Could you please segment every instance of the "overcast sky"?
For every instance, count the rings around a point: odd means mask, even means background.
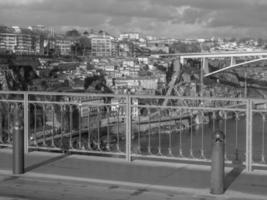
[[[227,37],[243,37],[250,36],[267,38],[267,0],[0,0],[0,24],[25,26],[41,24],[55,27],[59,30],[67,30],[73,27],[83,30],[92,28],[98,30],[102,29],[116,35],[121,32],[134,31],[157,36],[162,36],[179,38],[220,36]]]

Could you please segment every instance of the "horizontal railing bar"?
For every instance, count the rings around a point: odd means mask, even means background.
[[[122,95],[112,94],[108,93],[106,94],[100,93],[102,94],[94,93],[77,93],[69,92],[71,93],[65,92],[54,92],[32,91],[0,91],[0,94],[10,94],[25,95],[25,94],[29,95],[33,95],[50,96],[92,96],[109,97],[116,97],[123,98],[128,95]]]
[[[267,112],[267,110],[257,110],[253,109],[252,112],[260,113],[263,112]]]
[[[62,151],[64,150],[64,149],[56,147],[48,147],[34,146],[30,146],[29,144],[29,149],[33,149],[46,150]]]
[[[133,108],[137,108],[135,107],[142,108],[163,108],[178,109],[176,108],[184,109],[188,109],[193,110],[191,109],[200,110],[215,110],[234,111],[246,111],[246,109],[238,108],[217,107],[216,108],[212,107],[200,107],[182,106],[175,106],[151,105],[135,105],[131,104],[130,106]],[[75,102],[69,102],[51,101],[41,101],[37,100],[39,101],[29,101],[30,104],[52,104],[63,105],[67,105],[71,104],[73,105],[77,105],[100,106],[124,106],[127,104],[117,104],[103,103],[99,103],[81,102],[83,103]],[[18,101],[20,103],[24,101]]]
[[[125,153],[121,152],[114,152],[98,151],[87,150],[71,149],[67,149],[64,151],[70,152],[84,153],[93,154],[111,155],[114,155],[119,156],[117,155],[125,156]],[[55,151],[63,151],[65,150],[64,149],[56,147],[47,147],[33,146],[29,146],[30,149],[48,150]]]
[[[28,92],[24,91],[2,91],[4,90],[0,91],[0,94],[12,94],[23,95]]]
[[[0,144],[0,147],[12,147],[12,144]]]
[[[252,166],[259,167],[267,167],[267,163],[263,163],[257,162],[254,161],[252,164]]]
[[[267,167],[267,163],[260,163],[254,162],[253,161],[252,166],[261,167]]]
[[[119,155],[124,156],[127,154],[123,152],[114,152],[100,151],[84,150],[74,149],[70,149],[67,151],[72,152],[83,153],[98,154],[106,155],[104,154],[109,155]]]
[[[128,95],[121,95],[106,93],[107,94],[99,93],[75,93],[69,92],[71,93],[61,92],[35,92],[29,91],[31,92],[24,92],[29,95],[34,95],[51,96],[67,96],[84,97],[89,97],[87,96],[96,97],[113,97],[120,98],[124,98]]]
[[[25,94],[32,95],[53,96],[77,96],[86,97],[90,96],[99,97],[106,97],[123,98],[127,98],[125,97],[129,96],[132,98],[139,98],[146,99],[144,98],[151,99],[176,99],[195,100],[199,100],[220,101],[233,101],[246,102],[249,100],[259,102],[265,101],[267,100],[256,98],[242,98],[222,97],[196,97],[192,96],[184,97],[172,96],[152,95],[121,95],[107,93],[107,94],[100,93],[102,94],[96,93],[77,93],[69,92],[71,93],[65,92],[53,92],[25,91],[0,91],[0,95],[3,94],[8,94],[27,95]]]
[[[197,97],[191,96],[193,97],[187,96],[170,96],[152,95],[130,95],[131,98],[149,99],[160,99],[165,100],[163,99],[173,100],[177,99],[186,100],[198,100],[215,101],[223,101],[240,102],[244,102],[244,103],[249,99],[241,98],[227,98],[209,97]]]
[[[177,157],[164,156],[148,155],[132,154],[132,158],[145,158],[166,160],[171,160],[184,161],[188,161],[201,162],[210,163],[211,161],[211,159],[203,159],[195,158],[185,157],[181,157],[177,156]],[[225,161],[225,163],[230,164],[232,164],[232,161]]]
[[[215,97],[193,97],[195,96],[187,97],[170,96],[154,95],[121,95],[106,93],[107,94],[99,93],[77,93],[69,92],[71,93],[65,92],[53,92],[25,91],[0,91],[0,94],[10,94],[33,95],[52,96],[77,96],[86,97],[90,96],[99,97],[108,97],[121,98],[125,98],[128,96],[132,97],[130,98],[134,98],[159,99],[173,99],[198,100],[204,100],[231,101],[236,101],[245,102],[249,99],[248,98],[241,98]],[[257,99],[249,98],[251,100],[260,101],[260,99]]]
[[[144,155],[136,154],[132,154],[133,159],[134,157],[139,158],[148,158],[155,159],[170,160],[174,160],[189,161],[197,161],[206,162],[208,163],[212,161],[208,159],[188,158],[190,157],[182,157],[176,156],[178,157],[173,156],[169,156],[159,155],[161,156],[153,155]]]
[[[160,109],[161,108],[178,109],[183,109],[196,110],[200,110],[217,111],[238,111],[243,112],[241,111],[246,111],[246,109],[236,108],[237,109],[233,108],[229,108],[217,107],[216,108],[212,107],[198,107],[182,106],[171,106],[155,105],[131,105],[131,108],[156,108]]]
[[[9,99],[11,100],[7,99],[0,99],[0,102],[6,102],[10,103],[8,102],[13,103],[24,103],[24,101],[22,100],[15,100]]]
[[[69,102],[65,101],[66,102],[54,101],[43,101],[37,100],[39,101],[34,101],[30,100],[32,101],[27,101],[31,104],[51,104],[66,105],[70,104],[75,105],[81,105],[96,106],[124,106],[127,104],[115,104],[115,105],[108,103],[110,104],[106,103],[107,104],[103,103],[97,103],[83,102],[79,103],[81,102],[72,102],[74,101]]]

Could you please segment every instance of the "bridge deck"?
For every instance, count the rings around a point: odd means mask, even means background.
[[[204,195],[206,199],[212,199],[216,197],[209,195],[210,181],[210,166],[204,165],[194,165],[178,163],[160,163],[152,161],[134,161],[130,163],[114,158],[98,158],[86,156],[73,155],[65,156],[62,154],[33,152],[26,155],[26,174],[22,177],[34,178],[39,181],[42,180],[53,179],[59,181],[76,181],[76,185],[80,181],[98,184],[106,184],[112,186],[114,190],[120,187],[132,187],[138,189],[168,191],[178,193],[187,193],[194,194],[196,198]],[[223,199],[266,199],[267,191],[265,185],[267,185],[267,176],[266,172],[260,172],[256,171],[252,174],[241,173],[243,169],[234,169],[227,167],[226,170],[225,185],[227,189],[225,195],[221,195]],[[0,151],[0,172],[10,175],[12,167],[11,151],[2,149]],[[9,179],[2,187],[7,184],[11,184],[13,179]],[[12,192],[24,191],[17,188]],[[45,187],[49,187],[48,183]],[[44,186],[43,190],[47,190]]]
[[[225,52],[217,52],[193,53],[183,53],[165,54],[157,54],[152,56],[179,56],[182,58],[215,58],[232,57],[241,57],[258,56],[267,56],[267,51],[263,51],[245,52],[234,52],[229,51]]]

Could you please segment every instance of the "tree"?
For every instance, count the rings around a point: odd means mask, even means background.
[[[264,40],[262,38],[258,38],[257,41],[258,45],[257,43],[257,46],[260,47],[264,45]]]
[[[188,44],[181,42],[178,42],[174,43],[174,44],[170,46],[170,52],[173,53],[186,53],[197,52],[201,52],[201,48],[199,43],[194,43]]]
[[[66,36],[69,37],[80,37],[81,36],[80,32],[75,29],[71,30],[70,30],[65,33]]]
[[[89,54],[86,52],[89,52],[91,48],[91,46],[90,39],[84,36],[80,38],[79,39],[73,46],[72,44],[72,52],[76,55],[84,55]]]

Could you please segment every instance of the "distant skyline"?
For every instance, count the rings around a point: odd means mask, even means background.
[[[82,31],[91,29],[104,30],[113,34],[117,35],[121,32],[133,31],[155,36],[179,38],[206,38],[214,36],[221,37],[258,37],[267,38],[267,0],[0,0],[0,24],[5,25],[10,25],[27,26],[40,24],[54,27],[58,31],[65,31],[74,28]]]

